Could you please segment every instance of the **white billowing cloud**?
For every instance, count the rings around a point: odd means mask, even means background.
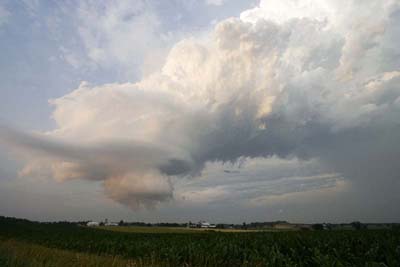
[[[323,20],[328,17],[331,18],[336,14],[333,13],[334,1],[329,1],[324,0],[320,1],[308,0],[261,0],[259,6],[249,10],[242,12],[241,16],[242,20],[254,22],[261,18],[281,23],[293,18],[309,18],[314,19]]]
[[[199,175],[207,162],[235,162],[241,159],[263,157],[314,159],[331,171],[298,178],[308,188],[335,187],[343,178],[351,180],[352,194],[367,195],[378,185],[383,188],[386,196],[392,195],[399,187],[393,185],[400,170],[396,161],[400,148],[397,141],[400,131],[398,120],[400,116],[400,51],[397,45],[400,29],[400,5],[394,0],[361,2],[357,1],[326,0],[312,6],[310,1],[262,1],[258,8],[243,13],[241,19],[228,19],[217,24],[211,36],[207,40],[186,39],[176,44],[170,52],[162,69],[136,83],[110,84],[95,86],[85,83],[69,94],[51,101],[55,109],[53,115],[57,128],[40,136],[5,134],[8,139],[26,151],[29,163],[23,172],[26,176],[36,170],[49,172],[60,179],[84,179],[104,181],[105,193],[114,200],[132,207],[152,206],[173,196],[174,186],[170,177],[191,177]],[[110,29],[110,36],[106,36],[104,43],[94,37],[93,59],[101,60],[103,51],[120,52],[107,46],[122,39],[113,37],[113,26],[124,22],[112,20],[112,15],[103,26]],[[192,196],[199,201],[205,198],[223,199],[232,188],[220,185],[212,189],[205,189]],[[284,183],[285,190],[280,191],[268,182],[260,182],[264,191],[271,187],[285,195],[290,185]],[[251,191],[257,199],[262,199],[261,192]],[[337,8],[342,5],[345,15],[338,15]],[[178,193],[185,198],[191,198],[183,191]]]

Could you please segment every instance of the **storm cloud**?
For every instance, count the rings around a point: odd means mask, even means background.
[[[395,0],[375,1],[357,1],[326,0],[318,1],[280,1],[262,1],[258,7],[243,12],[240,18],[231,18],[218,23],[208,37],[184,39],[172,47],[161,70],[145,77],[137,83],[117,83],[94,86],[84,82],[75,90],[65,96],[49,101],[54,108],[53,117],[57,126],[50,132],[31,134],[3,127],[1,136],[27,163],[20,175],[46,175],[60,180],[79,179],[102,181],[107,196],[131,208],[150,207],[174,197],[174,178],[195,178],[201,174],[206,164],[212,162],[225,162],[236,163],[245,159],[278,157],[285,159],[316,160],[333,174],[309,181],[311,187],[335,186],[343,178],[352,186],[352,194],[363,196],[373,195],[392,201],[399,189],[400,121],[400,4]],[[286,190],[275,188],[276,194],[291,191],[289,184]],[[272,190],[267,186],[264,191]],[[382,193],[376,193],[378,187]]]

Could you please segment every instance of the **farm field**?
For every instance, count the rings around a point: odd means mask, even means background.
[[[0,242],[0,266],[65,266],[71,267],[86,266],[90,267],[99,266],[122,267],[131,266],[139,266],[140,262],[136,262],[125,259],[118,256],[99,256],[94,254],[80,253],[66,250],[54,249],[43,246],[33,244],[14,240],[3,241]]]
[[[223,266],[400,266],[400,231],[396,230],[325,231],[252,232],[219,232],[172,228],[170,232],[162,232],[160,228],[153,232],[142,232],[134,232],[132,227],[129,232],[83,227],[66,223],[47,224],[7,218],[0,218],[0,266],[66,266],[64,262],[69,262],[68,266]]]

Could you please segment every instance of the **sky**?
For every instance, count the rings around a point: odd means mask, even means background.
[[[158,222],[179,222],[206,220],[217,223],[287,220],[291,222],[400,222],[400,216],[400,77],[400,2],[396,0],[187,0],[161,1],[157,0],[83,1],[0,0],[0,214],[43,221],[64,220],[115,220]]]

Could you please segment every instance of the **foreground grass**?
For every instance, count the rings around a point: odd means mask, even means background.
[[[62,266],[78,267],[86,266],[91,267],[104,266],[117,267],[150,266],[140,262],[141,261],[130,261],[117,256],[101,256],[84,253],[79,253],[71,251],[57,249],[53,249],[42,246],[19,241],[13,240],[0,241],[0,266],[5,267],[17,267],[22,266],[27,267]]]

